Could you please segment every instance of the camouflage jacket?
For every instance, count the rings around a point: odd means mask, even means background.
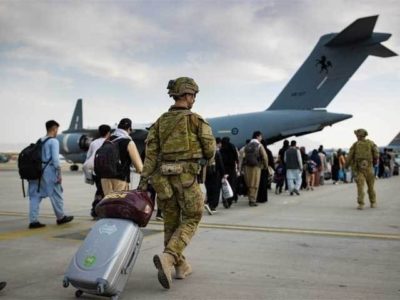
[[[147,178],[153,174],[158,168],[161,162],[168,161],[197,161],[201,159],[211,160],[214,156],[215,148],[215,140],[210,125],[199,115],[194,113],[187,109],[172,106],[169,111],[163,114],[150,128],[146,142],[146,155],[143,168],[142,177]]]
[[[373,141],[367,139],[363,139],[356,142],[352,145],[349,151],[346,161],[346,168],[351,166],[353,170],[362,169],[368,167],[372,167],[374,161],[377,161],[379,157],[379,153],[378,149],[376,145]]]

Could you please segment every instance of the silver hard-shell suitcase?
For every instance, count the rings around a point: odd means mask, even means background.
[[[97,295],[112,297],[111,299],[116,300],[123,290],[137,257],[143,238],[143,234],[137,225],[131,221],[120,219],[102,219],[97,221],[89,233],[73,258],[65,274],[62,286],[67,287],[71,284],[78,289],[74,295],[79,298],[84,292]]]

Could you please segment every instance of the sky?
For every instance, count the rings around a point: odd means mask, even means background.
[[[379,15],[375,31],[392,33],[392,37],[383,45],[400,54],[400,1],[382,0],[347,1],[343,0],[214,1],[38,1],[0,0],[0,151],[5,151],[34,141],[45,134],[44,122],[53,118],[61,124],[60,131],[68,128],[76,100],[83,98],[83,127],[97,128],[101,123],[114,124],[124,117],[130,117],[136,123],[151,123],[173,103],[166,90],[168,80],[183,76],[193,77],[201,88],[193,110],[207,118],[218,116],[259,111],[267,109],[312,50],[321,35],[340,31],[360,17]],[[348,148],[355,140],[353,129],[367,128],[370,138],[380,146],[386,145],[399,131],[400,57],[384,58],[370,56],[326,109],[330,112],[353,114],[353,118],[333,125],[320,132],[297,138],[299,144],[310,148],[322,144],[327,148]]]

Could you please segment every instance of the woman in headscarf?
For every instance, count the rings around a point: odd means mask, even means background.
[[[317,150],[315,149],[313,150],[308,163],[308,166],[310,177],[309,187],[312,191],[315,184],[316,176],[316,174],[318,174],[319,167],[321,166],[321,161]]]
[[[237,201],[238,197],[236,191],[237,169],[239,162],[238,152],[236,148],[230,141],[229,137],[223,137],[222,140],[220,152],[221,156],[222,156],[225,173],[228,175],[227,179],[233,191],[234,195],[232,198],[226,199],[222,199],[225,200],[223,204],[225,208],[229,208],[233,201]]]

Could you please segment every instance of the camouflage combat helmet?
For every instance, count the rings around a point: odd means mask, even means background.
[[[169,96],[172,97],[176,96],[177,97],[181,96],[187,93],[191,94],[195,94],[199,92],[199,90],[198,86],[195,81],[191,78],[187,77],[180,77],[174,80],[170,80],[167,87]]]
[[[358,129],[354,131],[355,135],[358,136],[365,137],[369,134],[368,133],[365,129]]]

